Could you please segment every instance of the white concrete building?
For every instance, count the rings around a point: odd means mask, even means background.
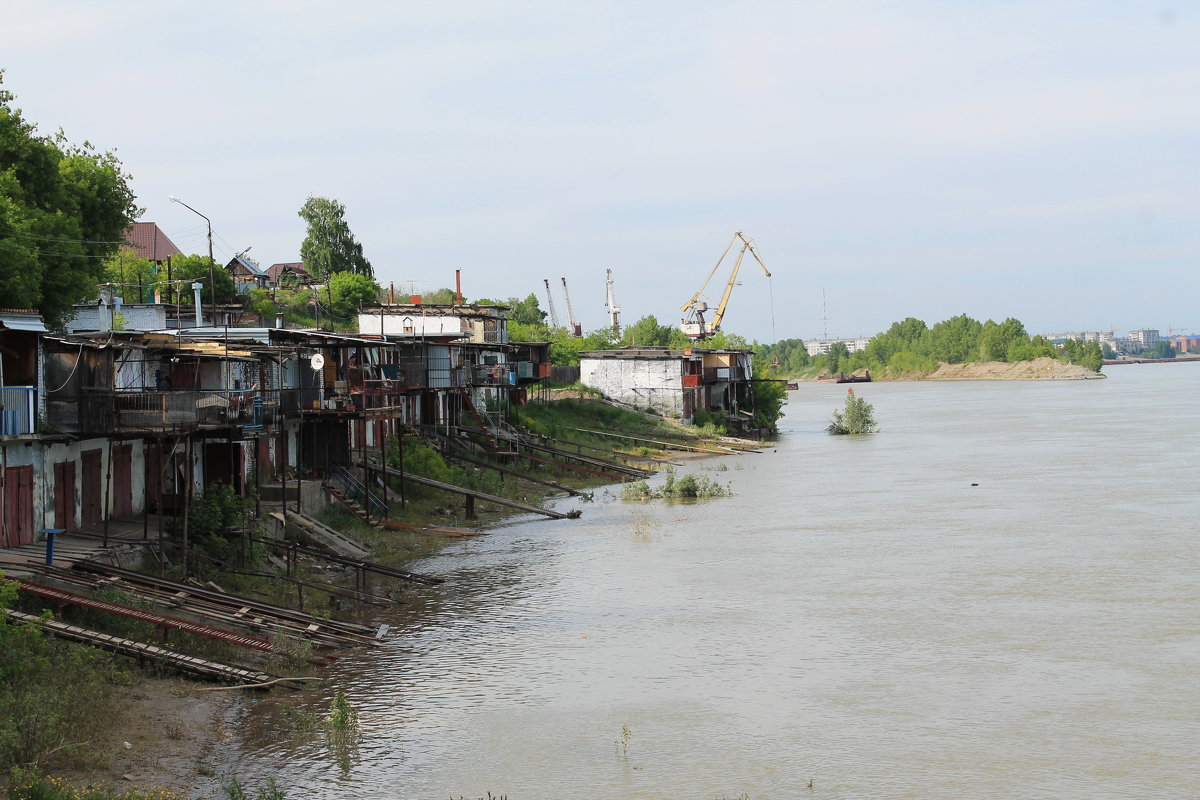
[[[857,352],[865,349],[873,337],[857,337],[859,338],[841,339],[813,340],[804,342],[809,356],[819,356],[827,354],[832,345],[840,342],[845,344],[850,353]]]
[[[599,390],[606,398],[665,416],[676,417],[689,424],[693,422],[696,411],[722,411],[732,420],[739,421],[744,407],[749,405],[749,382],[752,377],[751,350],[674,350],[648,347],[583,352],[580,361],[580,380],[583,385]]]

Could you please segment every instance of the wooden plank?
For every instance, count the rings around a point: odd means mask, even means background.
[[[656,445],[663,448],[722,455],[727,454],[733,454],[740,451],[731,448],[716,446],[709,448],[686,445],[658,440],[580,428],[569,427],[566,429],[598,436]]]
[[[470,497],[532,513],[543,515],[555,519],[577,518],[578,514],[567,514],[465,488],[427,478],[406,473],[401,473],[382,467],[369,465],[369,469],[406,481],[415,483]]]

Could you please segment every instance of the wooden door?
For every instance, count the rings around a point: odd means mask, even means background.
[[[20,467],[8,467],[5,473],[5,515],[8,534],[8,545],[15,547],[34,543],[33,530],[33,466],[22,466]]]
[[[97,524],[103,520],[104,509],[102,504],[103,490],[102,451],[97,449],[83,452],[81,458],[82,462],[81,513],[83,525]]]
[[[259,482],[269,482],[274,472],[270,459],[271,443],[269,438],[264,437],[257,440],[256,459],[256,466]]]
[[[75,484],[76,472],[74,460],[54,463],[54,473],[55,527],[64,530],[69,530],[75,528]]]
[[[133,512],[132,501],[132,445],[127,444],[114,447],[112,455],[113,461],[112,487],[113,491],[113,518],[121,518],[131,516]]]

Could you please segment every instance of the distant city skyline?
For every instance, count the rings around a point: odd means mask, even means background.
[[[95,5],[51,1],[9,8],[0,36],[5,87],[40,131],[118,151],[142,206],[184,252],[207,252],[202,221],[167,198],[173,194],[211,218],[219,262],[247,249],[263,264],[297,261],[304,230],[296,212],[310,194],[337,198],[382,283],[422,292],[452,285],[458,268],[468,297],[544,296],[543,280],[565,278],[585,330],[605,327],[605,269],[611,268],[624,323],[648,314],[673,325],[735,230],[754,237],[773,278],[745,263],[723,327],[753,340],[870,336],[909,315],[933,323],[964,313],[981,320],[1018,317],[1031,333],[1064,330],[1199,329],[1200,107],[1192,98],[1200,77],[1200,12],[1184,7],[1106,2],[879,3],[665,2],[638,5],[542,2],[439,4],[162,4],[124,0]]]

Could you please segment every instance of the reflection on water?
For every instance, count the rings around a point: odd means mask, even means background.
[[[319,739],[295,742],[271,729],[271,699],[249,715],[237,758],[242,775],[276,775],[295,797],[439,798],[506,793],[509,798],[842,798],[887,797],[954,798],[1195,797],[1200,791],[1192,762],[1200,746],[1197,523],[1195,398],[1200,387],[1200,367],[1191,364],[1114,367],[1107,381],[1048,383],[900,383],[857,387],[875,407],[883,432],[868,438],[829,437],[822,432],[844,388],[810,384],[791,394],[783,438],[767,452],[691,462],[734,490],[734,497],[700,503],[632,505],[600,492],[578,521],[525,521],[451,546],[414,569],[447,578],[443,586],[420,590],[387,646],[346,654],[330,671],[360,711],[363,737],[345,775]],[[302,702],[323,715],[333,688],[304,695]]]

